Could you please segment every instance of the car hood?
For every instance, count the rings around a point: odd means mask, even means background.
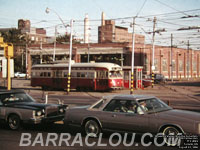
[[[54,104],[45,104],[41,103],[29,102],[21,102],[17,103],[10,103],[5,106],[10,107],[18,108],[31,109],[35,110],[40,109],[45,109],[46,107],[53,106],[57,106],[58,108],[58,105]]]
[[[72,109],[86,109],[90,107],[92,105],[84,105],[82,106],[76,106],[69,108]]]
[[[161,118],[165,119],[180,120],[180,119],[183,120],[197,121],[200,122],[200,113],[190,111],[182,110],[170,109],[172,110],[165,111],[158,113],[158,116]]]

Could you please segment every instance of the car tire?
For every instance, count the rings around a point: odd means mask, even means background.
[[[100,126],[98,122],[94,120],[87,120],[84,126],[84,128],[86,136],[93,137],[98,137],[101,131],[101,130]]]
[[[21,125],[21,121],[19,116],[14,114],[12,116],[11,114],[8,118],[8,122],[7,120],[9,128],[12,130],[16,130],[20,129]]]
[[[182,134],[179,129],[173,126],[168,126],[164,128],[162,132],[163,136],[163,140],[164,140],[167,146],[181,146],[179,145],[183,142],[182,141],[180,137],[181,133]],[[178,138],[177,140],[175,139]],[[174,135],[174,139],[173,137]]]

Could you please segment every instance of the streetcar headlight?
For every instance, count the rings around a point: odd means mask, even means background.
[[[112,82],[113,86],[116,86],[116,83],[113,79]]]
[[[60,113],[63,113],[64,111],[63,107],[62,109],[61,107],[59,110]]]
[[[42,115],[42,111],[37,111],[36,114],[37,116],[41,116]]]

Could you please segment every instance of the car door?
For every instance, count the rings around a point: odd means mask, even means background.
[[[3,115],[3,108],[2,110],[3,105],[0,99],[0,119],[2,119]]]
[[[4,95],[6,94],[3,95],[0,95],[0,119],[4,119],[5,117],[5,110],[6,112],[5,106],[2,102],[5,97]]]
[[[127,112],[128,110],[126,106],[126,100],[112,100],[103,110],[103,115],[104,117],[100,120],[102,120],[103,128],[114,130],[126,131],[143,132],[147,131],[148,129],[148,120],[149,118],[147,114],[141,115],[134,113],[129,113]]]

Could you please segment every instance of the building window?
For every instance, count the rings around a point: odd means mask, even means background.
[[[166,59],[162,59],[162,71],[167,71],[167,60]]]
[[[158,71],[158,59],[154,59],[154,61],[155,71]]]
[[[179,60],[179,71],[183,71],[183,61],[181,60]]]
[[[197,64],[195,60],[192,64],[193,68],[193,71],[197,71]]]
[[[176,69],[175,60],[172,60],[172,70],[175,71]]]

